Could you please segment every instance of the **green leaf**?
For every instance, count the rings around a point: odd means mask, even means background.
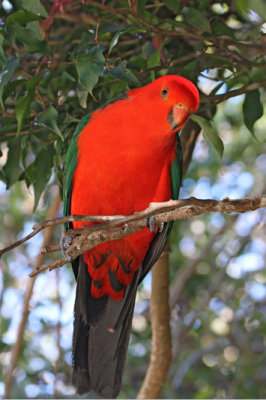
[[[6,20],[6,25],[13,25],[17,23],[20,25],[25,25],[29,22],[34,21],[41,21],[42,19],[42,17],[34,13],[29,11],[20,10],[16,12],[9,15]]]
[[[148,68],[152,68],[157,66],[160,65],[160,52],[159,50],[155,50],[152,55],[148,58],[147,62],[147,66]]]
[[[18,99],[15,109],[15,113],[17,118],[18,124],[17,132],[19,133],[21,130],[24,119],[30,117],[30,112],[31,104],[35,97],[35,90],[38,79],[37,77],[34,77],[28,81],[27,84],[27,90],[26,95]]]
[[[76,80],[73,75],[72,75],[66,71],[64,70],[62,73],[61,78],[65,80],[65,81],[76,82]]]
[[[198,2],[197,7],[198,5],[198,10],[201,11],[202,11],[207,8],[211,8],[209,7],[208,6],[211,1],[212,0],[200,0],[202,1]]]
[[[112,39],[110,43],[109,52],[108,50],[108,55],[110,54],[112,50],[117,44],[120,36],[124,33],[128,31],[129,30],[121,30],[123,31],[116,32]]]
[[[120,93],[128,89],[128,83],[126,82],[120,81],[116,81],[118,82],[113,82],[110,86],[109,93],[109,97],[110,101]]]
[[[118,66],[111,69],[107,72],[109,73],[116,78],[122,81],[130,83],[135,86],[139,86],[140,83],[139,82],[135,75],[128,69],[127,68],[127,61],[124,60],[123,62],[118,65]]]
[[[223,22],[222,21],[218,21],[212,24],[212,31],[215,36],[227,36],[233,38],[235,38],[233,31]]]
[[[20,136],[21,137],[16,137],[8,141],[8,152],[6,164],[3,167],[3,172],[5,183],[7,184],[7,188],[9,188],[16,182],[17,182],[22,172],[22,169],[20,164],[21,144],[22,137]]]
[[[117,45],[119,38],[122,34],[134,31],[139,31],[139,28],[135,25],[131,25],[130,27],[126,26],[127,29],[123,29],[116,32],[112,39],[110,43],[109,52],[108,50],[108,55],[110,54],[112,49]]]
[[[21,162],[25,171],[26,167],[27,169],[26,159],[27,161],[27,156],[29,149],[30,134],[26,135],[24,135],[22,136],[21,145]]]
[[[40,197],[44,190],[50,178],[52,171],[54,154],[55,152],[53,144],[51,144],[46,148],[42,149],[38,154],[34,162],[26,169],[25,173],[28,183],[32,183],[34,190],[34,211],[35,211],[39,201]]]
[[[28,11],[30,11],[38,15],[40,15],[47,18],[49,15],[44,7],[41,3],[40,0],[22,0],[21,5],[22,8]]]
[[[202,129],[204,137],[213,147],[217,153],[220,159],[222,160],[224,150],[224,146],[222,141],[211,122],[200,116],[196,115],[191,115],[190,118],[194,121],[199,124]]]
[[[146,41],[142,47],[141,54],[143,58],[147,60],[150,56],[154,53],[155,49],[152,42],[150,41]]]
[[[49,128],[50,130],[60,137],[61,140],[64,141],[64,137],[62,135],[61,131],[58,126],[57,123],[58,113],[56,109],[51,105],[37,118],[38,123]]]
[[[2,67],[3,69],[6,65],[6,61],[2,45],[3,45],[4,39],[4,38],[0,33],[0,61],[2,65]]]
[[[139,15],[143,16],[143,14],[145,11],[145,6],[147,2],[147,0],[138,0],[137,3],[137,8]]]
[[[41,150],[37,157],[35,161],[35,167],[33,183],[34,193],[34,211],[38,204],[40,197],[44,190],[50,178],[52,171],[54,152],[54,147],[52,143],[45,149]]]
[[[0,71],[0,105],[3,110],[4,108],[3,101],[2,99],[4,87],[6,86],[12,76],[14,71],[19,64],[19,60],[15,58],[13,58],[7,62],[5,68],[2,68]]]
[[[249,76],[244,76],[241,74],[237,75],[236,75],[232,78],[226,81],[227,87],[227,91],[229,91],[236,86],[240,85],[242,86],[247,84],[250,83],[250,79]],[[251,73],[250,74],[251,76]]]
[[[87,98],[89,92],[92,96],[92,91],[94,87],[98,82],[99,76],[102,72],[105,64],[105,57],[103,56],[104,46],[102,45],[96,45],[91,49],[84,54],[78,55],[76,63],[76,66],[78,74],[78,79],[77,92],[80,103],[83,108],[86,108],[87,102]]]
[[[115,34],[112,39],[110,43],[109,52],[108,50],[108,55],[110,54],[113,48],[117,45],[119,38],[122,34],[127,33],[133,30],[136,30],[136,26],[132,25],[134,26],[129,27],[131,28],[121,30],[115,33]]]
[[[252,81],[253,82],[260,81],[264,79],[265,77],[265,69],[263,68],[253,67],[249,73],[249,76]]]
[[[187,63],[186,64],[183,68],[182,71],[182,76],[186,77],[188,79],[193,80],[197,77],[198,73],[198,63],[197,59],[195,60],[193,60]]]
[[[190,7],[184,7],[182,10],[182,14],[186,22],[194,28],[196,28],[206,32],[211,32],[211,30],[209,22],[201,12],[194,8]]]
[[[164,0],[164,3],[166,7],[173,11],[177,13],[180,12],[180,6],[177,0]]]
[[[144,11],[142,13],[143,18],[142,22],[144,26],[145,24],[149,29],[150,25],[150,24],[143,20],[145,20],[149,21],[156,25],[157,23],[158,25],[158,17],[152,13],[148,11],[145,8]]]
[[[136,69],[140,71],[141,69],[145,69],[147,65],[145,60],[139,54],[138,56],[134,56],[130,57],[129,61],[130,65],[131,65]]]
[[[255,89],[246,93],[245,98],[243,105],[244,122],[246,126],[254,137],[255,137],[254,129],[254,125],[257,120],[263,115],[263,107],[260,100],[260,94],[259,89]]]
[[[22,26],[16,23],[15,22],[13,28],[16,36],[23,45],[24,45],[25,49],[28,53],[32,53],[39,52],[44,54],[48,54],[52,51],[51,50],[48,44],[48,43],[40,39],[41,37],[39,29],[39,24],[37,24],[33,22],[29,23],[28,23],[26,27],[22,27]]]

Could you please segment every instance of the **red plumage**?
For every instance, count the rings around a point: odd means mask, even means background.
[[[184,125],[190,114],[198,108],[199,96],[196,88],[189,80],[173,75],[159,78],[145,87],[128,91],[125,97],[97,110],[83,120],[75,132],[66,160],[66,174],[64,196],[64,207],[65,213],[85,215],[128,215],[147,208],[151,202],[168,201],[172,196],[177,199],[182,178],[182,150],[177,131]],[[100,244],[72,262],[73,269],[77,280],[73,342],[73,382],[79,394],[93,390],[104,398],[115,398],[120,391],[122,375],[130,333],[137,287],[161,254],[171,223],[160,232],[145,228],[138,232],[122,239]],[[80,228],[84,223],[73,222],[74,229]]]
[[[171,199],[171,177],[170,170],[172,161],[176,157],[175,153],[176,141],[168,119],[171,108],[176,102],[176,98],[182,99],[182,103],[192,112],[198,107],[198,92],[191,82],[183,78],[175,76],[165,76],[142,88],[129,91],[126,99],[117,101],[105,108],[92,113],[90,121],[81,133],[77,141],[78,153],[78,161],[73,180],[73,188],[71,202],[71,214],[96,215],[128,215],[146,208],[150,202],[165,201]],[[147,228],[123,239],[101,244],[84,254],[84,258],[93,281],[97,281],[97,286],[92,284],[91,290],[93,297],[99,297],[105,294],[115,300],[122,300],[124,288],[118,291],[113,289],[108,276],[108,270],[113,271],[123,285],[129,284],[135,272],[140,266],[155,234]],[[168,87],[168,96],[166,100],[161,97],[162,90]],[[121,263],[127,266],[130,261],[129,272],[124,273]],[[189,115],[185,110],[184,121],[178,126],[179,130]],[[74,228],[80,227],[82,223],[74,222]]]

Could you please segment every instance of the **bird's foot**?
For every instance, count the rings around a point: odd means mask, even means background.
[[[156,217],[153,216],[145,218],[145,221],[147,226],[150,230],[151,232],[155,232],[156,228],[155,218]],[[158,232],[161,233],[163,231],[164,227],[164,222],[158,224]]]
[[[158,232],[161,233],[162,232],[164,228],[164,224],[166,223],[162,222],[158,224]]]
[[[65,258],[70,262],[72,261],[72,260],[71,256],[66,253],[67,249],[68,250],[72,243],[74,236],[70,235],[64,236],[63,234],[60,240],[60,244],[62,252]]]

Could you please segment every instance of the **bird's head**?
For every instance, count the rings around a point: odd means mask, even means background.
[[[191,113],[195,112],[199,105],[199,94],[195,85],[187,79],[176,75],[166,75],[155,80],[142,88],[130,91],[130,95],[141,95],[144,99],[147,95],[147,106],[153,112],[154,120],[159,122],[159,118],[163,118],[165,125],[172,131],[179,130],[185,124]]]

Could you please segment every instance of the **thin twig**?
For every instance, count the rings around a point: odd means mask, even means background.
[[[33,278],[35,277],[41,272],[48,269],[50,271],[57,268],[61,267],[67,263],[69,261],[65,258],[60,258],[62,259],[59,259],[50,263],[45,264],[30,274],[29,273],[29,277]]]
[[[59,251],[61,251],[61,249],[60,245],[46,245],[48,246],[43,246],[41,249],[41,253],[44,254],[51,253]]]
[[[44,127],[42,128],[33,129],[31,126],[31,128],[19,132],[19,135],[26,135],[30,133],[28,132],[32,132],[31,131],[35,133],[43,132],[48,129]],[[8,137],[17,136],[17,132],[9,132],[2,135],[4,137]]]
[[[201,103],[205,103],[211,101],[218,101],[219,103],[228,99],[232,97],[235,97],[250,91],[266,85],[266,80],[262,80],[264,81],[254,82],[246,85],[238,89],[232,90],[224,94],[218,95],[209,96],[205,96],[201,99]]]

